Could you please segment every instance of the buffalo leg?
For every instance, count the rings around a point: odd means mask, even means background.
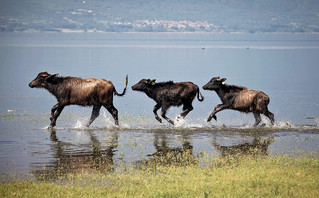
[[[256,127],[261,121],[261,117],[259,112],[253,112],[255,118],[255,122],[254,127]]]
[[[51,120],[50,128],[52,128],[56,125],[56,121],[57,119],[60,115],[65,106],[63,105],[58,104],[56,105],[51,109],[56,109],[56,110],[52,119]],[[58,107],[55,107],[56,106]]]
[[[157,120],[161,123],[162,123],[162,119],[158,116],[157,112],[160,107],[161,109],[161,105],[160,104],[156,104],[153,109],[153,112],[156,119]]]
[[[213,118],[217,121],[217,118],[215,114],[218,113],[218,112],[228,108],[228,106],[223,104],[218,104],[220,105],[215,106],[214,110],[210,115],[207,120],[207,122],[211,121],[212,117]]]
[[[58,103],[52,107],[51,112],[50,120],[52,121],[54,118],[55,111],[56,111],[59,106],[59,103]]]
[[[113,105],[112,103],[111,105],[105,106],[105,107],[109,112],[112,116],[115,121],[115,125],[119,125],[118,120],[118,111]]]
[[[166,107],[162,107],[161,112],[161,116],[170,123],[174,125],[174,121],[167,117],[166,116],[166,112],[168,108]]]
[[[99,116],[99,112],[100,112],[101,105],[97,105],[93,106],[93,108],[90,120],[89,121],[86,126],[89,127],[94,120]]]
[[[264,115],[268,117],[270,119],[272,126],[274,123],[274,114],[267,109]]]
[[[193,108],[192,104],[184,104],[183,109],[183,113],[182,111],[178,117],[179,118],[180,117],[185,118],[189,112],[193,110]]]

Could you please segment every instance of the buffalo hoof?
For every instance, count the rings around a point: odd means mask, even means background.
[[[47,130],[52,133],[53,132],[55,132],[54,126],[51,126],[51,125],[47,127]]]
[[[161,124],[162,123],[162,119],[158,117],[155,117],[157,121],[158,120]]]
[[[184,117],[180,115],[178,115],[176,121],[179,122],[179,121],[184,119]]]
[[[170,120],[167,121],[172,124],[173,125],[174,125],[174,121]]]
[[[213,117],[217,122],[217,119],[216,115],[212,115],[214,116],[209,116],[207,120],[207,122],[210,122],[212,119]]]
[[[51,123],[49,127],[47,128],[52,129],[57,125],[55,123]]]

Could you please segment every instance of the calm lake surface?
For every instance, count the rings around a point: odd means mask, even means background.
[[[223,155],[233,148],[260,147],[264,155],[287,155],[297,156],[305,153],[318,156],[319,148],[319,34],[238,34],[168,33],[92,33],[88,34],[36,33],[0,33],[0,40],[0,171],[1,175],[10,173],[35,174],[48,170],[57,170],[64,166],[65,171],[73,170],[92,169],[103,161],[106,169],[114,169],[120,164],[128,165],[141,162],[164,150],[171,150],[182,152],[190,148],[194,157],[206,152]],[[270,98],[269,110],[275,114],[276,126],[270,126],[267,119],[263,118],[264,127],[253,128],[254,119],[253,115],[228,110],[217,113],[218,120],[207,123],[206,119],[220,101],[215,92],[200,90],[206,99],[200,103],[196,98],[193,103],[194,109],[185,119],[172,126],[166,122],[158,123],[153,116],[152,110],[155,102],[143,93],[131,91],[131,86],[143,78],[157,79],[157,82],[172,80],[176,82],[191,81],[201,87],[215,76],[226,77],[228,84],[244,85],[250,89],[261,90],[268,94]],[[28,84],[40,71],[47,71],[52,74],[58,73],[62,76],[70,76],[104,78],[112,81],[118,91],[122,92],[125,82],[125,75],[129,75],[128,91],[124,97],[114,97],[114,106],[119,110],[120,126],[116,128],[109,113],[104,109],[89,129],[83,126],[90,117],[91,109],[77,106],[70,106],[65,108],[58,120],[56,130],[52,133],[45,128],[49,125],[49,112],[57,100],[45,90],[28,88]],[[169,110],[167,116],[173,119],[181,112],[181,108],[174,107]]]

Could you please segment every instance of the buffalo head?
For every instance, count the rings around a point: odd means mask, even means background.
[[[221,87],[221,86],[225,84],[226,78],[215,77],[213,78],[205,85],[203,87],[204,90],[216,90]]]
[[[47,71],[39,73],[35,79],[31,82],[29,83],[29,87],[32,88],[45,88],[47,84],[51,82],[52,83],[54,78],[59,74],[54,74],[52,75],[50,74]]]
[[[139,91],[144,91],[148,88],[150,88],[155,85],[155,81],[157,80],[153,79],[154,80],[147,79],[143,79],[141,80],[136,84],[132,86],[132,90]]]

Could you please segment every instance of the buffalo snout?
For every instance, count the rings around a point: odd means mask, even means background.
[[[45,86],[43,82],[38,80],[39,79],[36,79],[34,80],[29,83],[29,87],[32,88],[40,88]]]
[[[217,86],[216,86],[210,82],[208,83],[202,87],[204,90],[213,90],[217,88]]]
[[[35,88],[36,86],[34,81],[33,81],[29,83],[29,87],[31,88]]]
[[[146,85],[143,83],[140,82],[132,86],[132,90],[137,91],[143,91],[145,89]]]
[[[132,88],[131,86],[132,90],[136,90],[137,88],[137,84],[133,85]]]
[[[209,87],[207,83],[206,86],[205,84],[202,88],[205,90],[208,90]]]

